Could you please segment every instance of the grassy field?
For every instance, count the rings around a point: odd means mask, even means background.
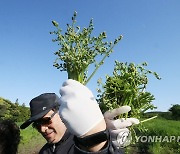
[[[36,131],[38,130],[36,130],[30,126],[29,127],[23,130],[21,130],[21,141],[18,148],[18,154],[38,154],[39,151],[42,146],[46,143],[45,139],[41,136],[41,134]]]
[[[130,151],[127,153],[132,153],[137,154],[135,153],[142,154],[179,154],[180,152],[180,121],[168,120],[160,118],[158,118],[145,123],[144,124],[147,131],[141,132],[137,132],[137,137],[135,141],[135,145],[133,145],[126,151]]]

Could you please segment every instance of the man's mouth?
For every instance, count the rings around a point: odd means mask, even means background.
[[[45,133],[44,136],[46,138],[50,138],[53,132],[53,131],[49,133]]]

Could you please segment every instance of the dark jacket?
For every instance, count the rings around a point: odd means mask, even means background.
[[[110,145],[108,140],[108,145],[100,151],[98,152],[90,152],[84,151],[77,147],[75,144],[73,139],[74,137],[73,135],[66,131],[65,135],[63,137],[58,143],[54,144],[50,144],[46,143],[42,148],[39,153],[40,154],[122,154],[122,152],[118,151],[120,152],[115,152],[111,145]]]

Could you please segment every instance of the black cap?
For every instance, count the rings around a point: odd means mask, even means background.
[[[51,109],[55,108],[60,105],[59,98],[55,93],[46,93],[42,94],[34,98],[30,101],[30,105],[31,117],[19,127],[22,129],[25,129],[27,127],[33,122],[41,118],[51,110]]]

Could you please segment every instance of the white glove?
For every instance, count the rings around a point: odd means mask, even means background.
[[[73,134],[79,137],[82,136],[88,132],[98,124],[104,118],[102,113],[97,102],[92,93],[89,89],[80,83],[74,80],[70,79],[66,81],[65,81],[60,89],[60,95],[62,96],[60,99],[60,106],[59,113],[68,130]]]
[[[135,118],[130,118],[124,119],[126,118],[118,119],[114,120],[115,117],[119,115],[124,113],[128,113],[131,109],[131,107],[129,106],[123,106],[121,107],[116,109],[110,110],[112,111],[107,111],[104,113],[104,117],[107,125],[107,127],[110,131],[111,139],[112,137],[112,142],[115,147],[119,149],[120,148],[127,146],[131,141],[131,137],[129,129],[126,127],[128,127],[134,124],[139,124],[139,120]]]

